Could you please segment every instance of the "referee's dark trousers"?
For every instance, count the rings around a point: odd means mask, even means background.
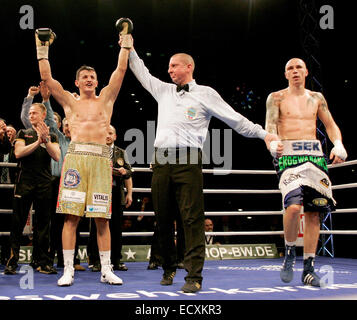
[[[155,156],[152,167],[153,171],[152,182],[152,195],[153,205],[157,222],[160,249],[163,260],[162,265],[164,272],[176,271],[176,264],[177,260],[172,226],[175,218],[175,207],[170,203],[170,199],[176,198],[184,230],[185,246],[184,267],[188,273],[184,280],[190,280],[202,282],[202,272],[205,256],[204,210],[203,191],[202,158],[202,153],[200,149],[194,148],[155,148]]]

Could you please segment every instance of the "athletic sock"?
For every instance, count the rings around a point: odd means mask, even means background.
[[[110,250],[108,251],[99,251],[101,265],[102,267],[106,265],[110,265],[111,263],[110,256],[111,252]]]
[[[68,265],[73,266],[74,260],[74,255],[75,251],[74,249],[72,250],[63,250],[63,255],[64,265],[66,266]]]
[[[315,256],[315,253],[304,253],[303,255],[303,259],[306,260],[310,257],[312,257],[314,260]]]
[[[285,245],[288,246],[296,246],[296,241],[290,242],[285,240]]]

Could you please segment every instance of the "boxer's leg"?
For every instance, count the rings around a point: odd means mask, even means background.
[[[314,260],[320,232],[320,216],[319,212],[305,212],[304,243],[304,268],[302,276],[302,282],[307,285],[310,285],[320,287],[320,279],[314,271]]]
[[[104,218],[95,218],[95,220],[97,231],[97,240],[98,246],[101,265],[101,282],[105,282],[114,285],[119,285],[123,284],[123,281],[113,273],[113,270],[110,257],[111,249],[111,238],[109,224],[109,220]]]
[[[304,238],[304,254],[315,254],[319,237],[320,229],[320,216],[319,212],[305,212],[304,217],[305,217]]]
[[[82,217],[68,214],[65,218],[62,234],[62,242],[63,250],[74,250],[76,241],[76,232],[78,224],[81,218]]]
[[[112,164],[110,158],[109,146],[102,146],[102,154],[92,156],[87,159],[90,169],[88,173],[88,183],[86,203],[86,217],[94,217],[97,231],[97,241],[101,266],[101,282],[108,283],[114,285],[120,285],[124,282],[114,274],[111,262],[111,237],[109,223],[111,216],[112,179]]]
[[[94,218],[95,220],[97,232],[97,242],[99,251],[110,251],[111,249],[110,242],[111,244],[111,238],[109,226],[109,220],[104,218]]]
[[[74,257],[76,238],[76,230],[81,217],[67,214],[65,218],[62,234],[62,242],[64,262],[64,272],[62,277],[58,280],[57,284],[60,286],[69,286],[73,284],[74,278],[74,269],[73,265],[74,261]]]
[[[299,220],[301,209],[301,205],[295,204],[293,204],[286,208],[283,218],[284,234],[286,244],[287,243],[295,243],[298,235],[299,224]]]
[[[296,259],[296,241],[298,233],[299,223],[299,219],[302,206],[297,204],[291,204],[286,208],[283,219],[284,230],[285,244],[285,256],[282,269],[280,273],[281,280],[286,283],[290,282],[293,278],[293,269]]]

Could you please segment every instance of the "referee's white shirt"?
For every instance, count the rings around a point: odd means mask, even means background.
[[[183,91],[177,92],[175,83],[166,83],[151,75],[145,66],[143,60],[139,58],[135,51],[131,51],[129,58],[129,66],[136,77],[145,89],[154,97],[158,104],[158,116],[156,136],[154,144],[155,148],[172,148],[193,147],[202,149],[206,138],[210,120],[212,116],[218,118],[240,134],[246,137],[264,139],[267,133],[259,124],[255,124],[234,110],[231,106],[227,104],[215,90],[210,87],[196,84],[195,79],[189,83],[189,92]]]

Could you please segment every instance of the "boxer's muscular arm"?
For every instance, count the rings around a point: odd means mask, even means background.
[[[328,108],[327,102],[324,97],[321,93],[316,93],[315,96],[319,101],[319,104],[317,114],[320,119],[324,125],[328,136],[331,141],[334,145],[330,153],[330,160],[333,160],[332,164],[344,162],[347,157],[347,152],[344,147],[342,141],[342,137],[341,132],[339,128],[335,122]]]
[[[278,123],[280,114],[280,110],[281,94],[276,92],[270,94],[267,99],[266,104],[266,120],[265,127],[266,131],[270,133],[270,134],[274,134],[280,138],[278,134]],[[280,141],[276,141],[272,140],[269,144],[266,142],[268,148],[270,152],[273,157],[280,157],[283,151],[283,145]]]
[[[278,134],[278,128],[279,110],[279,106],[277,101],[274,96],[274,93],[270,93],[268,97],[266,103],[266,117],[265,130],[269,132],[269,133]]]
[[[74,99],[70,92],[67,91],[63,89],[62,85],[56,80],[52,77],[50,64],[48,60],[46,59],[42,59],[38,61],[39,65],[40,74],[41,78],[45,83],[48,87],[51,93],[58,102],[60,104],[64,107],[65,106],[71,105],[71,99]]]
[[[128,61],[130,50],[129,48],[123,48],[122,46],[119,53],[117,66],[113,73],[112,73],[111,77],[107,86],[103,88],[100,94],[100,96],[104,97],[105,100],[111,102],[112,105],[115,101],[122,85],[123,81],[128,65]]]
[[[47,28],[43,28],[41,29],[37,29],[35,33],[35,38],[37,54],[41,79],[44,81],[51,93],[55,98],[63,107],[64,109],[68,108],[71,104],[71,99],[74,100],[73,96],[69,92],[64,90],[61,84],[52,77],[50,64],[48,60],[49,47],[53,42],[55,40],[56,36],[52,30]]]
[[[321,93],[316,93],[315,97],[318,99],[319,103],[317,115],[324,125],[329,138],[333,143],[336,139],[343,141],[342,140],[342,136],[339,128],[335,122],[328,108],[327,102],[326,101],[324,97]]]

